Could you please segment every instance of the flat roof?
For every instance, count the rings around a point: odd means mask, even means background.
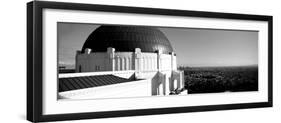
[[[120,77],[113,75],[97,75],[93,76],[89,76],[75,77],[63,78],[59,78],[59,92],[63,92],[68,91],[81,89],[95,87],[107,85],[110,85],[115,84],[128,82],[135,81],[135,79],[130,78],[128,79]]]

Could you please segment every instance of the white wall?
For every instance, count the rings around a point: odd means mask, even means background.
[[[175,9],[197,10],[206,11],[228,12],[254,14],[265,14],[274,15],[274,94],[274,108],[245,109],[245,110],[220,111],[193,113],[170,114],[166,115],[141,116],[135,117],[112,118],[91,120],[86,120],[72,121],[71,123],[93,123],[91,122],[106,123],[118,122],[127,123],[135,123],[152,122],[150,121],[165,123],[177,122],[204,123],[251,123],[280,122],[281,120],[280,114],[281,114],[281,56],[281,39],[280,35],[281,31],[281,20],[280,7],[281,3],[277,0],[177,0],[179,1],[171,0],[120,0],[116,1],[104,0],[88,0],[93,1],[98,4],[119,5],[166,8]],[[26,20],[26,7],[25,5],[28,0],[3,0],[1,3],[1,21],[0,25],[1,35],[1,43],[0,47],[1,53],[1,78],[0,95],[1,99],[0,104],[0,122],[3,123],[9,122],[14,123],[29,123],[25,120],[26,98]],[[66,121],[62,123],[69,123],[69,121]]]
[[[90,88],[81,89],[69,91],[61,92],[59,94],[61,99],[95,99],[108,98],[137,97],[144,97],[151,96],[152,92],[152,81],[151,77],[146,79],[127,82],[121,83],[102,86]],[[112,74],[119,77],[126,78],[130,78],[135,73],[132,69],[131,71],[117,71],[113,72],[109,71],[103,72],[96,72],[76,73],[71,73],[61,74],[60,73],[59,78],[65,78],[88,76],[93,75],[91,76],[100,75],[110,75]],[[154,75],[156,74],[151,74]]]
[[[123,83],[108,85],[90,88],[80,89],[71,91],[61,92],[59,94],[62,98],[63,99],[69,99],[73,100],[78,99],[94,99],[111,98],[115,98],[134,97],[144,97],[151,96],[151,81],[149,78],[148,80],[144,80],[132,81]]]
[[[114,70],[117,71],[130,70],[151,71],[157,71],[157,61],[158,57],[157,53],[143,52],[141,52],[140,59],[136,58],[135,57],[134,52],[115,52],[114,55],[114,59],[110,58],[108,53],[104,52],[95,52],[90,54],[86,53],[82,53],[76,54],[76,63],[75,61],[76,67],[76,71],[79,72],[84,72],[107,71],[111,71],[113,70],[113,66],[115,67]],[[160,54],[160,70],[177,70],[176,57],[169,54]],[[111,64],[113,63],[114,65]]]

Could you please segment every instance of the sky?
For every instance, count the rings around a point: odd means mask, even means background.
[[[174,50],[177,55],[177,62],[178,66],[202,67],[211,66],[235,66],[258,65],[258,31],[228,30],[202,29],[188,28],[182,28],[160,27],[157,28],[164,33],[169,40]],[[68,23],[58,23],[58,46],[59,64],[67,67],[68,68],[73,68],[75,63],[75,55],[77,50],[81,50],[83,45],[90,33],[101,25],[88,24]]]

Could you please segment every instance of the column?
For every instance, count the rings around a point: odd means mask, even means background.
[[[136,77],[140,76],[141,72],[142,63],[141,62],[141,49],[139,48],[135,48],[134,59],[135,61],[135,65]]]
[[[162,50],[158,50],[157,53],[157,70],[160,71],[161,71],[162,68],[161,59]]]
[[[108,70],[113,71],[115,71],[115,48],[109,47],[107,49],[108,58],[110,59],[108,59],[109,61],[108,65],[106,65]]]

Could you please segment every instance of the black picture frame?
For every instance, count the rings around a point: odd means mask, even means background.
[[[272,53],[273,39],[272,40],[273,34],[273,16],[240,14],[226,13],[208,12],[196,11],[174,10],[164,9],[146,8],[132,7],[116,6],[100,5],[86,4],[74,3],[52,2],[38,1],[35,1],[27,3],[27,120],[34,122],[55,121],[71,120],[100,118],[129,116],[162,114],[179,113],[189,112],[210,111],[218,110],[241,109],[250,108],[269,107],[273,107],[272,80],[272,71],[273,65],[272,61],[273,57]],[[265,21],[268,22],[268,101],[264,102],[252,103],[231,104],[217,105],[197,106],[181,107],[169,108],[147,109],[134,110],[116,111],[99,112],[83,113],[61,114],[55,115],[43,115],[42,110],[42,102],[43,98],[42,91],[43,86],[42,83],[42,74],[43,70],[42,63],[42,19],[43,15],[42,10],[46,8],[56,9],[75,10],[97,11],[104,12],[118,12],[122,13],[143,14],[158,15],[181,16],[195,17],[228,19],[249,20]]]

